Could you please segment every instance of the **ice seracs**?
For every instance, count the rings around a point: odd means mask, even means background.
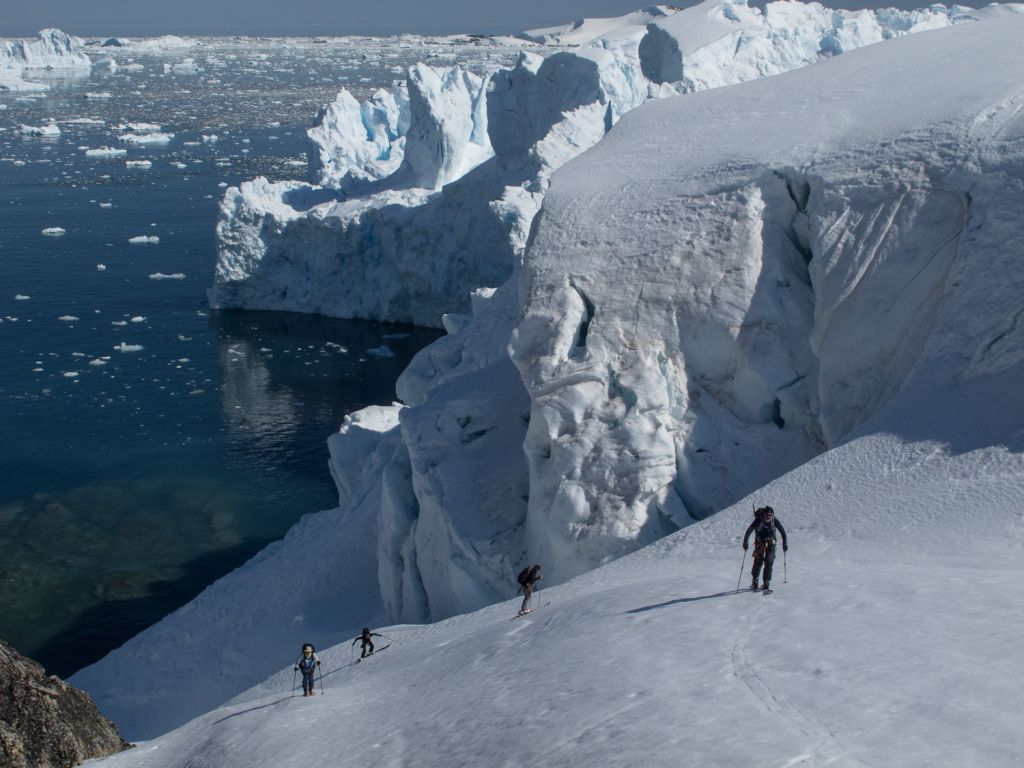
[[[1019,273],[1022,158],[1020,16],[1006,7],[999,18],[887,41],[775,77],[633,105],[666,86],[643,79],[638,49],[646,27],[620,47],[532,57],[489,79],[487,130],[494,157],[438,191],[387,184],[353,195],[298,182],[256,180],[226,191],[219,228],[218,301],[384,317],[424,317],[443,324],[449,334],[420,353],[397,383],[402,404],[352,414],[328,443],[340,507],[304,519],[289,536],[78,678],[133,736],[152,736],[276,671],[267,653],[300,630],[336,643],[367,617],[406,621],[434,620],[509,597],[524,559],[544,561],[550,584],[558,584],[683,527],[686,542],[726,541],[715,522],[692,524],[770,482],[815,521],[814,488],[825,508],[858,509],[857,490],[870,488],[880,472],[893,498],[862,514],[912,547],[901,517],[908,507],[925,534],[944,541],[949,531],[926,525],[939,514],[909,490],[923,475],[943,479],[937,498],[955,498],[959,483],[1007,510],[1019,484],[1021,339]],[[830,526],[821,547],[842,553],[854,522]],[[694,89],[712,81],[717,54],[689,69]],[[215,685],[193,659],[213,651],[220,676]],[[1010,532],[1011,513],[984,514],[984,526]],[[471,286],[459,307],[438,299],[459,286]],[[317,609],[341,588],[353,602]],[[743,665],[742,641],[722,659]],[[998,415],[964,406],[998,401]]]

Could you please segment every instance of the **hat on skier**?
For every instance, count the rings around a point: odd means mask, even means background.
[[[767,506],[763,508],[762,514],[765,515],[773,515],[774,511],[772,507],[771,506]]]

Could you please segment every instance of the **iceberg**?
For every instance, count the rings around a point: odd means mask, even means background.
[[[0,42],[0,69],[27,70],[75,70],[85,72],[91,71],[92,61],[85,52],[81,40],[53,28],[40,31],[36,40],[23,39],[9,42]]]
[[[21,125],[20,131],[21,135],[39,137],[59,137],[61,133],[59,126],[55,123],[51,123],[41,126],[37,126]]]
[[[174,139],[174,133],[151,132],[141,134],[131,133],[127,133],[118,137],[119,141],[125,144],[136,146],[160,146],[168,144]]]

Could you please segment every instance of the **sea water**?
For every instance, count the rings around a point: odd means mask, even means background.
[[[286,531],[302,515],[337,504],[327,465],[326,438],[352,409],[394,400],[394,381],[416,351],[438,336],[432,329],[276,313],[210,312],[205,301],[215,262],[214,225],[223,188],[260,174],[272,179],[306,178],[306,130],[315,111],[345,86],[361,97],[404,76],[405,67],[419,59],[440,65],[458,62],[477,72],[511,61],[515,50],[465,41],[409,39],[263,40],[206,39],[185,49],[168,51],[106,50],[120,66],[116,72],[79,78],[38,77],[52,87],[41,95],[0,92],[0,222],[0,637],[64,677],[98,658],[180,605]],[[149,123],[174,137],[164,145],[134,146],[118,142],[127,123]],[[57,139],[22,135],[21,125],[39,126],[51,121],[61,128]],[[100,147],[126,148],[126,157],[93,157],[85,152]],[[174,66],[189,58],[195,67]]]

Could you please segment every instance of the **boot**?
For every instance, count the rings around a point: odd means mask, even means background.
[[[750,589],[755,591],[758,590],[758,579],[754,577],[751,583]]]
[[[768,582],[763,582],[762,589],[766,591],[770,590],[770,586]]]

